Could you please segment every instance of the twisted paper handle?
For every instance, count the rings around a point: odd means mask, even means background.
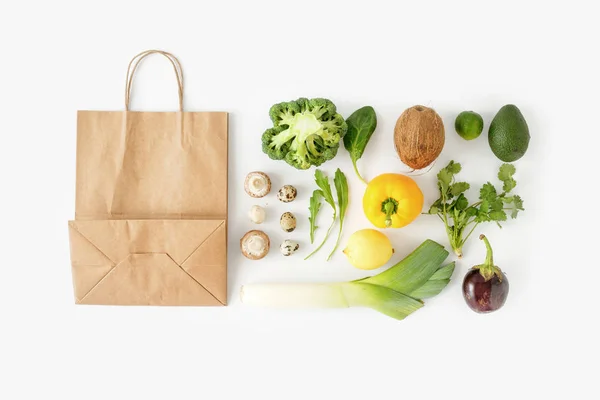
[[[131,92],[134,75],[136,70],[143,59],[152,54],[160,54],[166,57],[171,63],[175,72],[178,86],[179,100],[179,111],[183,113],[183,86],[184,88],[183,74],[180,62],[175,56],[167,52],[159,50],[147,50],[136,55],[130,62],[127,70],[125,94],[125,108],[128,112],[130,110]]]

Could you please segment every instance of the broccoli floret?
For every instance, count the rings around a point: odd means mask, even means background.
[[[336,156],[340,143],[347,130],[347,126],[342,116],[336,112],[336,107],[329,99],[316,98],[312,99],[300,98],[294,101],[279,103],[272,106],[269,113],[273,126],[264,132],[262,138],[262,149],[271,159],[284,160],[289,164],[298,169],[307,169],[313,166],[318,166]]]

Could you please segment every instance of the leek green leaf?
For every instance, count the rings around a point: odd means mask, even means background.
[[[363,282],[386,287],[401,293],[410,293],[417,289],[429,280],[449,254],[440,244],[428,239],[410,254],[398,263],[387,270],[379,274],[364,280]]]

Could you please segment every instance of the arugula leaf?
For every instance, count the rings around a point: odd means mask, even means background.
[[[339,228],[338,237],[335,245],[332,251],[327,259],[329,261],[337,249],[340,241],[342,232],[345,215],[349,204],[349,193],[347,181],[346,177],[339,168],[335,171],[334,179],[334,183],[338,200],[339,216],[340,221]]]
[[[366,106],[357,110],[349,116],[346,120],[348,127],[347,132],[344,136],[343,140],[344,146],[349,153],[356,173],[360,180],[366,184],[367,183],[360,174],[357,167],[357,162],[362,156],[369,141],[377,126],[377,116],[372,106]]]
[[[310,240],[311,244],[314,243],[314,234],[317,228],[316,222],[317,216],[321,206],[321,199],[323,196],[322,190],[314,190],[309,202],[309,208],[310,214],[309,218],[310,226]]]
[[[347,181],[346,177],[342,171],[338,168],[335,173],[334,178],[334,183],[338,200],[339,211],[340,220],[343,221],[345,214],[349,204],[349,193]]]
[[[309,258],[321,249],[329,237],[337,219],[337,210],[328,177],[324,175],[322,171],[317,169],[315,172],[315,181],[317,185],[320,189],[320,194],[326,202],[330,205],[333,210],[332,221],[323,240],[319,246],[311,253],[304,260],[310,259]],[[312,224],[311,227],[312,230]]]
[[[315,172],[315,179],[317,186],[321,189],[323,197],[328,204],[335,210],[336,208],[335,203],[332,192],[328,177],[324,175],[322,171],[317,169]]]

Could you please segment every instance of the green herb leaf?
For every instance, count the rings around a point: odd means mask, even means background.
[[[469,205],[468,202],[467,198],[461,193],[454,203],[454,208],[461,211],[465,210],[468,206]]]
[[[497,193],[495,187],[489,182],[485,183],[480,190],[480,194],[479,198],[482,200],[486,200],[491,203],[492,202],[497,198]]]
[[[436,214],[440,212],[440,210],[437,205],[432,205],[429,210],[428,213],[431,214]]]
[[[475,221],[478,223],[486,222],[491,221],[491,220],[487,212],[482,212],[480,211],[475,218]]]
[[[457,196],[462,193],[466,191],[470,188],[469,184],[465,182],[458,182],[451,185],[450,189],[453,196]]]
[[[343,139],[344,146],[349,153],[356,173],[361,180],[366,183],[360,174],[357,167],[357,162],[362,156],[369,141],[377,126],[377,120],[375,110],[370,106],[366,106],[357,110],[349,116],[346,120],[348,127],[347,132]]]
[[[452,175],[460,173],[462,168],[460,163],[456,163],[452,160],[450,162],[446,168]]]
[[[500,210],[498,211],[491,211],[489,214],[489,216],[490,220],[495,221],[505,221],[507,220],[507,216],[505,212],[506,211]]]
[[[329,237],[337,219],[337,210],[328,177],[324,175],[322,171],[317,169],[315,172],[315,181],[317,185],[320,189],[320,194],[331,207],[333,210],[332,222],[328,229],[326,234],[323,240],[319,246],[304,259],[307,260],[320,250],[326,242]]]
[[[477,215],[477,208],[473,207],[470,207],[465,210],[465,214],[467,219],[471,218]]]
[[[506,163],[501,166],[498,174],[498,178],[502,181],[504,181],[512,178],[516,171],[516,168],[511,164]]]
[[[499,211],[503,210],[504,206],[504,204],[501,198],[497,198],[492,202],[490,203],[490,207],[492,211]]]
[[[323,196],[323,192],[320,190],[314,190],[309,202],[309,209],[310,213],[309,217],[310,227],[310,240],[311,244],[314,243],[314,236],[315,232],[318,227],[316,223],[317,216],[321,206],[321,199]]]
[[[480,207],[479,209],[481,213],[488,213],[490,209],[490,202],[487,200],[483,200],[481,203]]]
[[[460,172],[461,168],[460,164],[453,162],[455,161],[450,161],[448,165],[445,168],[441,169],[437,176],[438,178],[438,186],[442,195],[445,196],[449,194],[448,191],[456,173]]]
[[[515,195],[512,203],[511,214],[511,218],[515,219],[518,215],[519,211],[524,211],[523,204],[523,202],[520,196],[516,195]]]
[[[484,183],[479,192],[479,201],[470,205],[465,195],[470,186],[467,182],[455,182],[455,175],[461,171],[461,164],[451,161],[447,166],[441,169],[437,175],[440,197],[430,206],[429,214],[437,214],[443,222],[451,245],[456,255],[462,257],[462,246],[471,235],[478,224],[484,222],[494,222],[501,227],[499,222],[507,220],[507,211],[510,211],[511,218],[516,218],[519,212],[523,210],[523,203],[520,197],[516,195],[507,195],[516,185],[516,181],[512,178],[516,171],[515,167],[510,164],[504,164],[499,168],[498,177],[503,183],[503,192],[499,194],[495,186],[491,182]],[[471,223],[475,226],[467,228]]]
[[[334,183],[338,200],[340,221],[343,222],[349,203],[349,193],[347,181],[346,177],[342,171],[338,168],[335,173],[334,179]]]
[[[511,164],[503,164],[499,170],[498,176],[499,180],[503,182],[503,190],[506,194],[516,187],[516,181],[512,178],[516,171],[516,168]]]
[[[445,195],[448,191],[453,176],[451,173],[444,169],[442,169],[438,174],[438,186],[440,190],[440,192],[444,194]]]
[[[332,192],[328,177],[324,175],[322,171],[317,169],[315,172],[315,181],[317,185],[322,191],[322,195],[326,202],[335,210],[336,208],[335,203]]]
[[[340,241],[342,232],[345,215],[349,204],[349,193],[347,181],[346,177],[338,167],[335,173],[334,179],[334,183],[338,200],[339,216],[339,220],[340,220],[338,236],[336,243],[332,251],[327,259],[329,261],[337,249]]]

